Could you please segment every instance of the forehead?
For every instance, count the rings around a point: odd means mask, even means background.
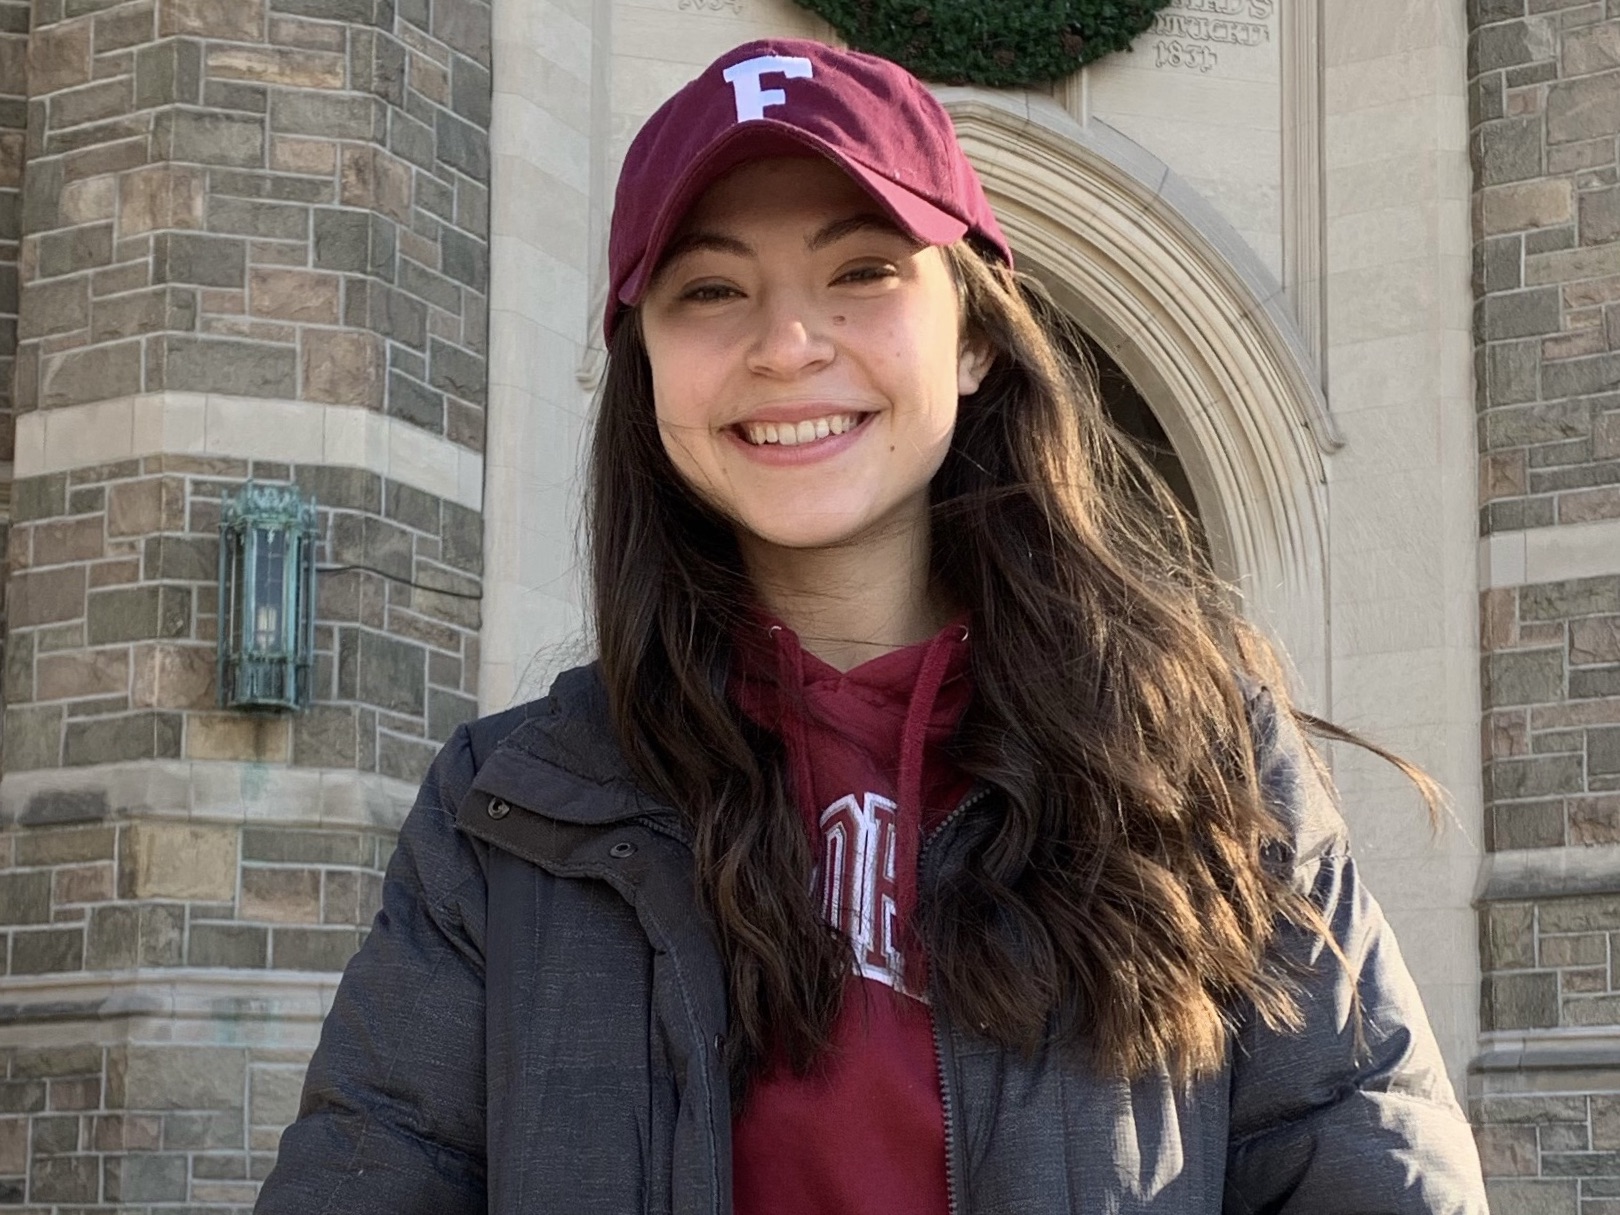
[[[708,187],[687,212],[675,235],[698,229],[721,229],[775,222],[802,222],[839,217],[861,211],[885,214],[881,205],[836,165],[821,156],[808,155],[800,157],[776,157],[752,161],[729,171]]]

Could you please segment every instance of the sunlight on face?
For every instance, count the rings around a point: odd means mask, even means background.
[[[743,541],[799,550],[849,544],[927,524],[928,485],[948,451],[960,396],[975,392],[990,360],[980,343],[963,343],[956,286],[940,248],[922,247],[892,224],[880,206],[837,167],[820,157],[755,161],[723,177],[692,207],[641,307],[661,437],[676,470],[695,490],[736,523]]]

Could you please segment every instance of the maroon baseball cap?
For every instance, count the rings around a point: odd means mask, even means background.
[[[949,115],[919,80],[889,60],[808,40],[768,39],[747,43],[726,53],[669,99],[644,124],[630,146],[618,182],[609,243],[611,290],[603,325],[610,340],[621,308],[638,304],[685,213],[705,189],[726,172],[748,161],[770,156],[817,153],[833,161],[878,201],[904,231],[928,245],[950,244],[972,233],[1010,265],[1013,258],[976,174],[958,142]]]

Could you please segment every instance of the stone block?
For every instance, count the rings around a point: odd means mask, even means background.
[[[1620,188],[1611,188],[1583,193],[1579,196],[1578,220],[1581,244],[1589,246],[1612,243],[1620,240]]]
[[[195,967],[214,967],[238,969],[262,969],[267,965],[269,932],[266,928],[241,924],[192,922],[188,942],[187,965]]]
[[[487,131],[461,120],[448,110],[437,110],[435,127],[438,153],[442,161],[481,183],[490,181],[490,162],[489,139]]]
[[[1549,144],[1570,143],[1620,134],[1620,92],[1611,76],[1599,75],[1555,82],[1549,86],[1546,105],[1547,132]]]
[[[201,164],[240,167],[261,167],[265,164],[266,138],[264,119],[258,116],[233,112],[175,109],[160,110],[154,121],[153,141],[159,155],[168,160]]]
[[[335,325],[339,322],[339,298],[340,280],[336,275],[278,267],[254,266],[248,274],[249,310],[254,315],[308,324]]]
[[[92,1155],[60,1155],[35,1157],[29,1180],[29,1198],[36,1204],[93,1204],[98,1201],[100,1188],[100,1157]]]
[[[431,343],[429,380],[433,387],[472,403],[482,405],[487,399],[487,367],[483,359],[453,345],[435,338]]]
[[[1517,802],[1489,807],[1487,813],[1488,838],[1487,847],[1494,851],[1514,849],[1555,847],[1562,846],[1566,841],[1565,820],[1562,799],[1552,798],[1540,801]]]
[[[377,769],[382,774],[412,785],[420,784],[438,751],[437,744],[390,733],[381,733],[378,738]]]
[[[216,537],[204,535],[162,535],[147,538],[143,546],[144,573],[147,578],[168,581],[216,583],[219,558],[219,545]]]
[[[1562,308],[1560,290],[1553,285],[1533,289],[1492,295],[1484,300],[1483,337],[1492,342],[1508,339],[1557,334],[1562,328]]]
[[[239,1149],[243,1142],[244,1126],[243,1110],[237,1109],[199,1113],[177,1112],[164,1117],[164,1144],[167,1148],[198,1150],[229,1148]],[[198,1165],[207,1157],[197,1159]]]
[[[153,241],[153,277],[158,283],[180,283],[211,287],[241,288],[246,282],[246,245],[239,239],[223,236],[194,233],[163,233]]]
[[[31,283],[23,289],[18,324],[19,338],[26,339],[78,330],[88,326],[89,312],[88,278],[82,276],[69,279]]]
[[[376,514],[382,512],[382,481],[376,474],[360,468],[307,465],[296,468],[295,479],[301,490],[314,496],[322,508]]]
[[[92,515],[58,520],[42,521],[32,529],[33,546],[32,563],[35,567],[75,563],[96,560],[104,555],[103,522],[99,516]]]
[[[312,330],[303,334],[302,397],[306,400],[376,409],[381,409],[384,383],[381,365],[382,351],[380,340],[372,334],[349,331],[328,331]]]
[[[83,965],[84,931],[82,927],[75,925],[67,928],[19,930],[12,934],[11,957],[11,973],[15,975],[57,973],[81,970]]]
[[[402,224],[410,224],[412,217],[412,174],[409,165],[374,146],[345,146],[341,152],[340,197],[345,206],[374,209]]]
[[[1559,1010],[1557,976],[1552,972],[1530,972],[1526,973],[1487,975],[1483,982],[1482,1027],[1498,1030],[1553,1027],[1559,1023]]]
[[[42,790],[29,798],[20,818],[21,825],[31,827],[100,822],[108,817],[110,809],[106,792],[98,788]],[[12,736],[8,718],[6,737],[9,743]],[[60,708],[52,708],[51,712],[59,714]]]
[[[162,531],[181,530],[185,525],[184,483],[176,478],[147,478],[141,480],[117,482],[107,487],[107,531],[110,536],[146,536]]]
[[[322,93],[277,92],[270,102],[270,129],[279,134],[305,135],[338,140],[369,141],[381,139],[385,125],[385,112],[380,100],[369,96],[347,96]]]
[[[1538,1172],[1537,1133],[1534,1126],[1489,1126],[1476,1129],[1476,1144],[1479,1151],[1485,1177],[1535,1176]]]
[[[1507,119],[1487,124],[1480,132],[1481,147],[1479,179],[1482,185],[1490,186],[1541,177],[1544,172],[1544,148],[1540,115]]]
[[[153,231],[168,229],[199,229],[204,223],[204,172],[194,166],[166,164],[139,169],[118,178],[118,235],[123,239]]]
[[[105,1183],[103,1198],[106,1202],[123,1204],[152,1203],[184,1203],[189,1196],[190,1179],[187,1156],[179,1153],[156,1153],[144,1152],[107,1159],[104,1171]]]
[[[36,695],[41,700],[62,700],[124,693],[129,688],[129,654],[125,649],[102,649],[65,652],[39,656],[36,669]]]
[[[319,924],[321,920],[321,871],[313,868],[286,868],[249,865],[241,873],[241,892],[238,913],[241,919],[277,923]]]
[[[11,519],[14,524],[66,514],[66,474],[18,478],[12,485]]]
[[[1523,621],[1558,621],[1580,617],[1620,613],[1620,577],[1596,577],[1527,586],[1519,589],[1519,614]]]
[[[346,85],[345,59],[339,54],[284,47],[214,45],[209,48],[206,59],[207,73],[214,78],[244,80],[265,84],[296,88],[341,89]]]
[[[482,554],[483,520],[481,512],[445,500],[442,504],[442,559],[449,565],[472,574],[482,574]]]
[[[92,77],[92,32],[90,24],[79,22],[37,28],[28,39],[27,66],[29,95],[38,97],[89,82]]]
[[[481,63],[488,63],[491,55],[491,5],[481,0],[435,0],[432,9],[431,31],[433,35],[455,49]]]
[[[1572,898],[1549,899],[1539,905],[1540,932],[1547,934],[1579,933],[1620,929],[1620,895],[1595,895]]]
[[[51,875],[49,871],[0,873],[0,924],[12,925],[49,923],[51,919]]]
[[[1485,658],[1485,703],[1488,708],[1543,703],[1562,699],[1564,692],[1564,656],[1561,649],[1507,651],[1489,655]]]
[[[159,36],[164,37],[175,35],[195,35],[244,41],[260,41],[265,37],[266,0],[159,0],[158,15]]]
[[[271,964],[275,969],[329,972],[340,972],[360,946],[360,932],[353,928],[308,928],[278,927],[272,930]]]
[[[1497,407],[1535,401],[1540,393],[1541,340],[1534,339],[1526,341],[1505,341],[1492,343],[1486,348],[1487,380],[1491,404]]]
[[[167,335],[162,340],[165,346],[163,383],[166,388],[178,391],[208,391],[240,395],[292,399],[297,389],[297,354],[295,346],[266,342]]]
[[[243,1106],[246,1071],[245,1051],[223,1047],[131,1045],[118,1051],[122,1107],[131,1110],[157,1110],[216,1111],[240,1110]]]
[[[1589,395],[1610,391],[1620,384],[1620,352],[1592,357],[1549,362],[1544,366],[1542,380],[1544,394],[1549,398],[1558,398]]]
[[[178,714],[145,711],[116,716],[71,720],[66,724],[63,741],[63,763],[69,767],[139,759],[180,758],[181,719]]]
[[[385,513],[388,518],[397,521],[414,530],[436,537],[440,530],[440,500],[432,495],[401,482],[389,481],[385,484],[386,500]]]
[[[53,829],[37,827],[19,834],[14,843],[15,863],[21,866],[41,866],[106,861],[115,857],[116,829],[110,826],[81,826]]]
[[[386,413],[398,417],[436,433],[442,433],[445,425],[445,408],[443,396],[405,375],[396,372],[389,374]]]
[[[280,1128],[289,1124],[297,1115],[303,1085],[304,1069],[281,1067],[254,1067],[250,1074],[249,1119],[251,1125]]]
[[[142,386],[141,350],[139,344],[130,342],[76,349],[45,357],[41,362],[39,400],[46,409],[126,396],[139,392]]]
[[[428,695],[428,737],[440,742],[448,739],[457,726],[478,717],[476,699],[436,689],[430,689]]]
[[[1575,700],[1620,696],[1620,667],[1603,667],[1599,668],[1579,668],[1570,674],[1570,697]]]
[[[231,903],[236,898],[238,833],[234,827],[187,823],[139,822],[126,825],[120,859],[120,896],[126,898],[168,898]]]
[[[1575,208],[1573,184],[1564,178],[1489,187],[1481,192],[1480,199],[1483,230],[1486,235],[1554,227],[1572,222]]]
[[[103,588],[90,593],[86,615],[88,640],[90,645],[185,637],[190,630],[191,592],[181,587],[147,583],[130,586]]]
[[[1568,809],[1570,843],[1585,846],[1620,843],[1620,796],[1600,797],[1570,799]]]
[[[1587,761],[1589,774],[1596,776],[1609,776],[1620,774],[1620,726],[1601,729],[1587,731]]]
[[[187,716],[185,756],[191,759],[275,763],[285,763],[288,759],[290,730],[288,719],[282,715],[236,712],[197,712]]]
[[[1608,961],[1608,939],[1606,934],[1598,932],[1584,934],[1543,936],[1539,943],[1541,964],[1546,967],[1560,968],[1584,966],[1606,966]]]
[[[335,173],[337,162],[337,144],[319,139],[278,136],[272,139],[270,151],[270,166],[273,171],[325,177]]]
[[[181,964],[185,933],[185,908],[177,904],[142,906],[113,904],[92,909],[87,929],[85,965],[87,969],[119,969],[140,966],[176,966]]]
[[[56,870],[53,879],[53,900],[60,906],[105,903],[116,897],[115,868],[109,863],[80,866],[65,866]]]
[[[339,675],[341,695],[395,712],[419,716],[425,711],[425,651],[421,646],[368,630],[344,630],[339,659]]]
[[[351,831],[331,831],[246,827],[243,832],[242,855],[244,862],[254,861],[287,864],[358,866],[369,863],[372,853],[370,838]]]
[[[84,568],[71,566],[44,570],[30,570],[13,574],[8,581],[7,608],[8,622],[13,629],[83,617],[86,609],[86,577]]]
[[[1562,41],[1563,72],[1568,77],[1612,70],[1620,67],[1620,24],[1610,21],[1592,25],[1585,28],[1565,31]]]
[[[201,45],[191,39],[178,38],[139,48],[135,54],[135,104],[143,109],[176,105],[197,105],[201,97],[202,69]],[[162,135],[164,148],[172,145],[172,125],[166,122],[154,128]]]
[[[132,674],[130,683],[131,703],[136,707],[179,709],[204,709],[213,707],[216,702],[216,655],[213,647],[177,644],[147,644],[134,647],[131,658]]]
[[[256,198],[249,199],[224,195],[216,189],[208,203],[208,226],[213,231],[270,240],[303,242],[308,238],[309,210],[306,206]]]
[[[113,225],[109,223],[93,223],[42,236],[38,244],[36,270],[41,278],[57,277],[107,265],[113,260]]]
[[[296,766],[351,769],[355,767],[358,755],[358,723],[353,706],[321,705],[317,704],[295,717],[292,729],[292,761]]]
[[[1578,755],[1548,755],[1524,759],[1495,760],[1487,768],[1488,798],[1506,800],[1585,792],[1582,757]]]
[[[1620,1025],[1620,996],[1599,996],[1592,998],[1570,998],[1568,992],[1572,989],[1581,990],[1575,984],[1565,983],[1566,994],[1561,1011],[1561,1024],[1568,1026],[1605,1026]],[[1564,1168],[1554,1167],[1544,1156],[1544,1172],[1570,1175],[1573,1162],[1563,1162]],[[1602,991],[1605,985],[1603,981],[1607,971],[1599,970],[1593,976],[1598,980],[1589,990]],[[1587,972],[1568,972],[1565,978],[1574,978]],[[1620,1167],[1607,1170],[1620,1175]],[[1620,1166],[1620,1155],[1613,1162]]]

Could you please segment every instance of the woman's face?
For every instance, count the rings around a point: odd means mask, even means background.
[[[858,542],[894,529],[926,526],[929,482],[945,458],[956,419],[958,395],[975,392],[990,361],[983,345],[962,340],[957,292],[941,249],[922,245],[896,228],[876,202],[834,165],[820,157],[754,161],[721,178],[693,205],[642,305],[641,315],[662,442],[681,477],[755,541],[800,550]]]

